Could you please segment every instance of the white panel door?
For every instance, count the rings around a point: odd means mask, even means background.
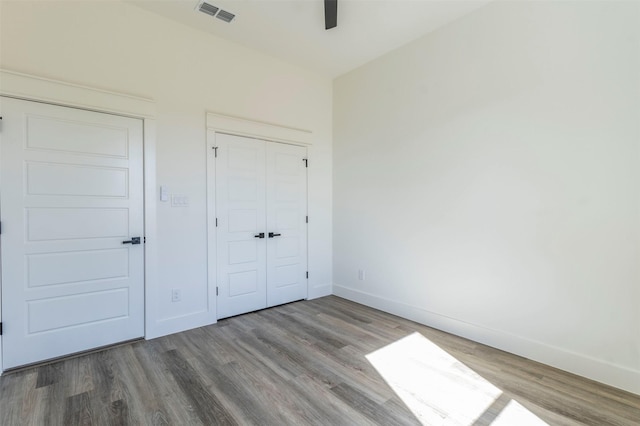
[[[1,249],[2,283],[3,369],[10,368],[140,337],[144,335],[144,308],[143,245],[122,244],[143,235],[143,203],[142,120],[1,97],[2,119],[0,135],[0,213],[2,222]]]
[[[307,175],[305,162],[306,148],[302,147],[277,143],[267,143],[266,160],[267,184],[266,201],[268,238],[267,245],[267,307],[307,298],[307,232],[306,228],[307,196]]]
[[[217,280],[218,292],[217,305],[218,319],[265,308],[266,304],[266,263],[265,156],[266,143],[260,140],[216,133],[216,201],[217,233]]]

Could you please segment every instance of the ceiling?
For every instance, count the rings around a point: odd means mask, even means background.
[[[207,2],[235,14],[235,19],[229,23],[197,11],[198,0],[129,0],[139,7],[192,27],[251,48],[330,77],[339,76],[442,26],[486,4],[491,0],[338,0],[338,27],[330,30],[324,30],[324,11],[323,0],[207,0]]]

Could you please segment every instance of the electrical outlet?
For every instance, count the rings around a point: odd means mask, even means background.
[[[177,302],[181,301],[181,290],[179,289],[174,288],[171,292],[171,298],[172,302]]]
[[[359,269],[358,272],[358,279],[362,281],[364,281],[366,277],[365,271],[363,269]]]

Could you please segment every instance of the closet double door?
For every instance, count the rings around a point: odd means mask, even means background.
[[[217,316],[223,318],[307,298],[307,185],[306,148],[298,146],[272,142],[245,137],[215,133],[216,198]]]

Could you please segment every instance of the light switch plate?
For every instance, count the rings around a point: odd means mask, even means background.
[[[169,195],[167,186],[163,185],[161,186],[160,187],[160,201],[161,201],[165,202],[169,200]]]
[[[189,205],[189,201],[187,196],[185,195],[173,195],[172,198],[172,204],[171,202],[172,207],[185,207]]]

